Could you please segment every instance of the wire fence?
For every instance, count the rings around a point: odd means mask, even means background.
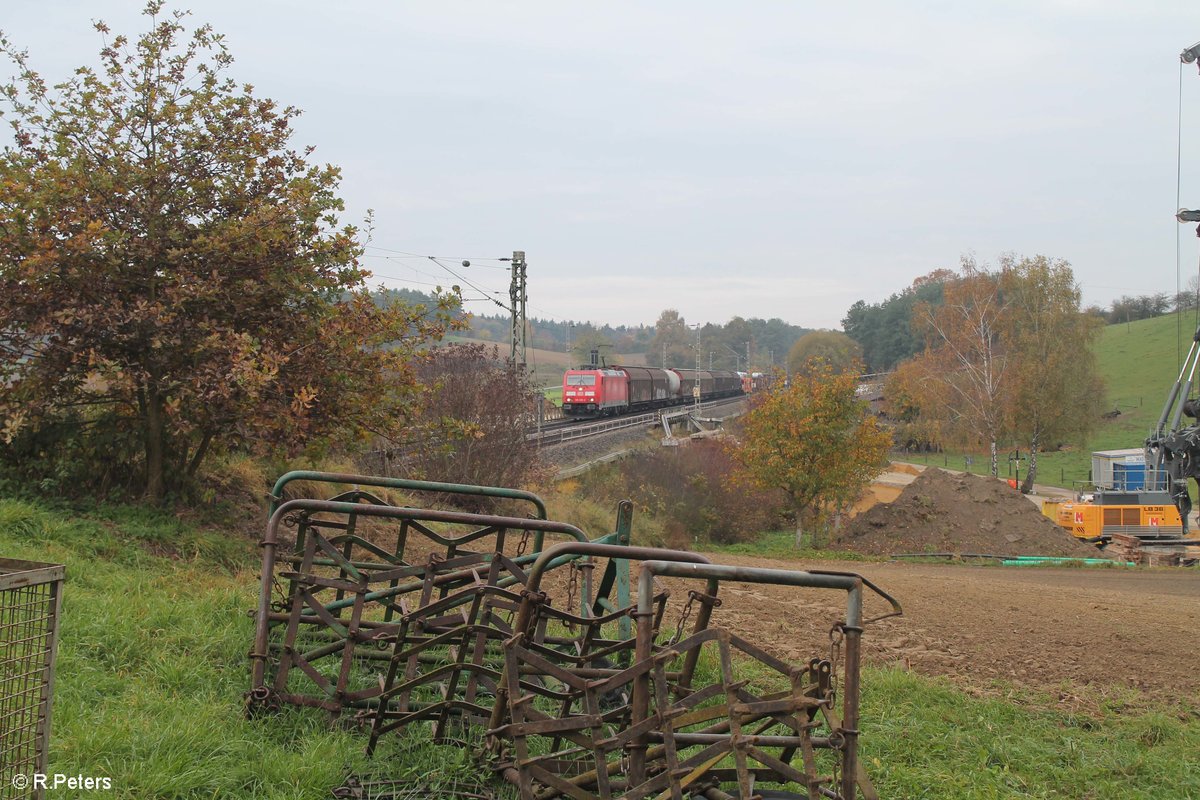
[[[0,800],[22,800],[42,797],[42,792],[33,779],[34,774],[46,774],[56,646],[64,567],[0,558]]]

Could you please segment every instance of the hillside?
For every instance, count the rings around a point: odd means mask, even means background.
[[[1198,324],[1195,311],[1184,311],[1182,315],[1172,314],[1133,322],[1109,325],[1101,332],[1096,345],[1097,366],[1106,386],[1105,409],[1121,414],[1100,422],[1088,441],[1081,446],[1068,444],[1062,451],[1040,453],[1038,483],[1069,488],[1089,480],[1091,451],[1141,447],[1160,414],[1168,392],[1179,373],[1181,359],[1185,357]],[[963,469],[962,455],[932,455],[915,461]],[[1000,472],[1002,476],[1015,474],[1006,459],[1017,446],[1011,442],[1001,453]],[[970,471],[981,473],[987,470],[986,459],[977,457]],[[1027,455],[1021,443],[1022,456]],[[1022,474],[1027,463],[1022,461]]]
[[[561,387],[562,375],[569,366],[579,366],[572,363],[574,357],[566,352],[529,347],[526,352],[528,364],[537,385],[547,387]],[[499,342],[462,336],[448,336],[445,341],[452,342],[479,344],[488,347],[497,347],[503,356],[507,357],[509,346],[507,342]],[[625,353],[605,356],[613,363],[634,366],[646,364],[646,353]]]
[[[1121,412],[1115,418],[1102,421],[1084,447],[1063,452],[1045,454],[1040,465],[1040,482],[1071,487],[1072,481],[1088,481],[1091,451],[1140,447],[1156,422],[1171,386],[1179,373],[1180,359],[1186,355],[1197,326],[1195,312],[1184,312],[1181,316],[1177,314],[1106,326],[1096,345],[1097,365],[1107,388],[1106,410]]]
[[[1135,322],[1110,325],[1105,328],[1097,346],[1097,363],[1108,388],[1108,407],[1113,410],[1120,410],[1120,416],[1097,437],[1098,444],[1094,449],[1135,446],[1121,443],[1134,438],[1139,444],[1156,422],[1169,389],[1179,372],[1181,359],[1185,357],[1198,324],[1195,312],[1184,312]]]

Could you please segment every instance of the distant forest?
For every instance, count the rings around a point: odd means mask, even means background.
[[[675,366],[694,364],[696,334],[675,311],[667,309],[661,314],[658,323],[634,326],[597,324],[587,321],[566,321],[532,318],[528,321],[527,347],[564,352],[570,349],[582,363],[591,349],[598,349],[609,360],[616,354],[645,354],[647,363],[654,364],[664,360]],[[767,319],[735,317],[723,324],[705,323],[700,330],[702,367],[718,369],[746,369],[749,363],[756,371],[783,365],[788,353],[797,340],[811,329],[793,325],[777,318]],[[467,317],[470,328],[459,335],[504,345],[509,341],[511,318],[503,314],[492,315],[471,313]],[[430,295],[410,289],[394,289],[377,294],[380,303],[392,299],[432,308],[434,301]]]

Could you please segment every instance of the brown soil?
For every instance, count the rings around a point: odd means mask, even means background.
[[[904,487],[900,485],[881,482],[877,479],[868,486],[858,501],[848,512],[848,516],[854,517],[881,503],[889,503],[895,501],[902,492]]]
[[[833,547],[867,554],[934,553],[1092,557],[1101,555],[1094,547],[1079,541],[1040,513],[1036,506],[1002,481],[961,473],[954,474],[930,467],[920,475],[892,502],[874,505],[852,519],[834,540]]]
[[[1200,572],[1183,569],[1030,568],[898,563],[797,563],[718,553],[713,560],[744,565],[853,571],[862,574],[896,597],[904,608],[904,616],[869,624],[864,634],[866,662],[877,665],[899,665],[924,674],[943,676],[972,693],[1006,695],[1034,692],[1067,709],[1092,711],[1102,702],[1185,707],[1200,711],[1200,673],[1194,657],[1200,629]],[[845,596],[838,592],[727,583],[721,587],[725,602],[714,614],[713,624],[730,627],[780,656],[801,662],[829,652],[828,627],[844,614]],[[886,604],[867,595],[866,616],[884,613]],[[673,600],[686,592],[671,585]]]

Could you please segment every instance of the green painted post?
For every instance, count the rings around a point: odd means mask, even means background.
[[[613,559],[616,571],[616,596],[618,608],[629,608],[631,603],[630,563],[628,559]],[[631,545],[631,537],[633,506],[632,502],[628,500],[619,502],[617,515],[616,530],[619,545]],[[622,616],[618,622],[619,639],[626,640],[633,638],[632,619],[627,616]]]

